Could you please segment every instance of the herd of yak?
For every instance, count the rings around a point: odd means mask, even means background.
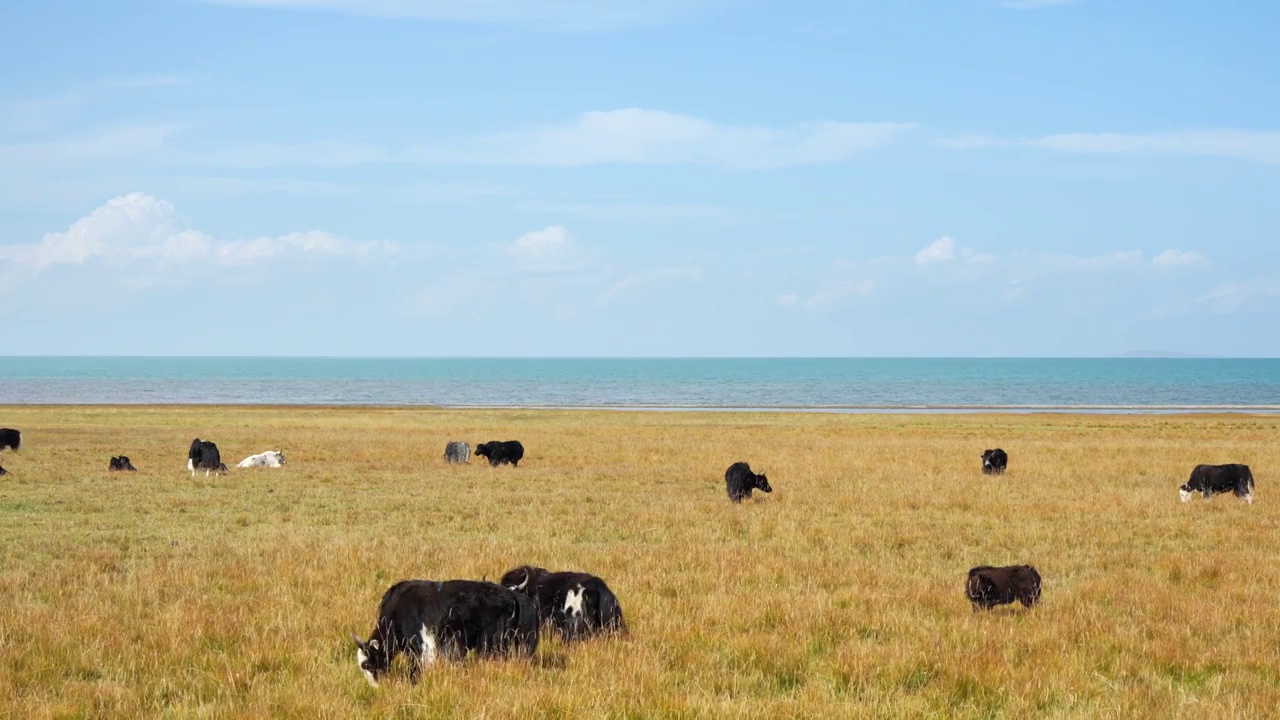
[[[568,643],[603,633],[627,633],[620,602],[604,580],[587,572],[553,572],[534,566],[520,566],[505,573],[498,583],[470,580],[401,580],[385,590],[373,630],[367,641],[353,635],[359,668],[374,687],[399,653],[412,657],[410,681],[416,683],[423,667],[441,658],[461,659],[471,650],[480,655],[535,654],[542,628],[549,627]],[[982,566],[970,568],[964,590],[975,611],[1018,601],[1028,609],[1039,601],[1042,582],[1038,571],[1031,565]],[[1178,488],[1181,501],[1188,502],[1196,492],[1206,499],[1216,494],[1232,493],[1251,504],[1255,482],[1247,464],[1205,465],[1195,466],[1188,481]],[[751,497],[753,490],[773,492],[764,472],[754,473],[747,462],[734,462],[725,472],[726,493],[735,504]],[[525,449],[518,440],[479,443],[473,452],[494,467],[505,464],[518,467]],[[196,438],[189,448],[187,470],[219,473],[227,471],[216,444]],[[982,472],[993,476],[1005,473],[1009,455],[998,447],[982,453]],[[271,451],[246,458],[239,467],[277,467],[285,463],[281,452]],[[473,451],[467,442],[447,442],[444,458],[450,463],[469,463]],[[22,439],[20,430],[0,427],[0,450],[19,450]],[[110,458],[110,471],[135,471],[127,455]]]

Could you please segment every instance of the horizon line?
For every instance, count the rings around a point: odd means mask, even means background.
[[[236,359],[255,360],[1130,360],[1163,359],[1218,360],[1276,360],[1277,356],[1255,355],[1223,356],[1171,352],[1165,353],[1128,352],[1111,355],[825,355],[756,355],[733,356],[701,355],[323,355],[238,355],[234,354],[220,355],[149,354],[130,355],[98,354],[0,354],[0,359]]]

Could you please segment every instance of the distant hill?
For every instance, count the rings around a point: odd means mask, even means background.
[[[1190,359],[1217,359],[1218,356],[1205,355],[1175,352],[1169,351],[1133,350],[1121,354],[1117,357],[1124,358],[1167,358]]]

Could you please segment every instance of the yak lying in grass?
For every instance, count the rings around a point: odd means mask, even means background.
[[[524,446],[518,441],[512,440],[510,441],[492,441],[478,444],[475,449],[475,455],[479,457],[486,457],[490,465],[495,467],[501,464],[508,463],[517,468],[524,454]]]
[[[995,606],[1019,601],[1025,607],[1030,608],[1038,602],[1041,592],[1041,578],[1035,568],[1029,565],[1015,565],[1002,567],[981,566],[972,568],[969,572],[966,584],[966,595],[972,604],[975,611],[979,609],[990,609]]]
[[[1248,466],[1243,464],[1208,465],[1202,463],[1194,468],[1188,481],[1179,488],[1180,500],[1185,503],[1191,500],[1195,492],[1199,492],[1206,501],[1214,494],[1234,493],[1248,504],[1253,502],[1254,479]]]
[[[529,597],[493,583],[467,580],[432,581],[415,579],[396,582],[383,595],[373,632],[367,641],[353,635],[357,650],[357,664],[369,683],[375,687],[398,654],[407,653],[411,659],[410,681],[416,685],[423,668],[434,663],[438,657],[460,660],[472,649],[485,656],[518,654],[532,657],[536,652],[539,639],[539,622],[534,603]]]
[[[736,503],[751,496],[753,489],[758,489],[766,493],[771,493],[772,489],[764,472],[754,473],[746,462],[736,462],[727,469],[725,475],[726,488],[729,498]]]
[[[577,572],[550,572],[542,567],[522,566],[506,572],[499,582],[505,587],[528,596],[535,602],[540,622],[551,624],[566,642],[583,639],[595,634],[612,632],[625,633],[626,628],[620,603],[603,579],[587,573]]]
[[[109,463],[109,471],[136,471],[136,468],[131,464],[130,459],[126,456],[122,455],[117,457],[115,456],[111,457]]]
[[[249,456],[238,463],[238,467],[242,468],[263,467],[273,468],[280,467],[285,464],[285,459],[281,451],[266,451],[265,452]]]

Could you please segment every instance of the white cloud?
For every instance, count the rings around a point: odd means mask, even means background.
[[[1155,265],[1167,267],[1203,264],[1206,260],[1205,256],[1197,252],[1186,252],[1176,249],[1168,249],[1157,255],[1152,261]]]
[[[879,123],[811,122],[785,128],[718,124],[707,120],[664,111],[632,108],[584,113],[573,122],[479,135],[455,137],[392,147],[357,141],[327,141],[292,144],[263,144],[202,153],[197,159],[212,164],[249,168],[284,166],[336,167],[377,163],[575,167],[604,164],[671,165],[703,165],[739,169],[758,169],[841,162],[861,152],[895,142],[915,126],[909,123],[887,122]]]
[[[512,244],[510,251],[514,256],[529,258],[543,258],[563,253],[569,250],[574,243],[575,237],[568,229],[561,225],[554,225],[541,230],[528,232],[522,235]]]
[[[95,260],[122,267],[144,262],[170,267],[193,262],[193,267],[245,265],[285,256],[319,256],[365,259],[399,251],[395,244],[383,242],[356,242],[318,231],[293,233],[277,237],[261,237],[245,240],[221,240],[193,228],[171,203],[140,192],[114,198],[74,223],[65,231],[46,234],[40,242],[0,246],[0,258],[16,268],[38,273],[57,265],[81,265]]]
[[[976,264],[984,264],[993,262],[997,259],[991,254],[977,252],[972,248],[958,246],[953,238],[949,236],[943,236],[918,252],[913,259],[915,263],[921,265],[940,263],[959,259]]]
[[[1031,147],[1066,153],[1106,155],[1125,155],[1139,157],[1208,157],[1237,160],[1269,165],[1280,165],[1280,132],[1222,128],[1151,133],[1065,133],[1026,138],[1002,138],[980,135],[964,135],[938,138],[935,142],[941,146],[960,150],[999,147]]]
[[[415,155],[423,162],[553,166],[571,167],[598,164],[690,164],[745,168],[769,168],[843,161],[857,153],[893,142],[913,126],[905,123],[866,123],[816,122],[785,129],[753,126],[719,125],[703,119],[662,111],[633,108],[583,113],[574,123],[457,139],[416,148]]]
[[[387,18],[404,18],[481,23],[537,23],[562,29],[619,28],[677,19],[713,7],[734,4],[728,0],[649,0],[645,2],[630,0],[204,0],[211,3],[250,7],[328,11]]]
[[[955,240],[949,236],[943,236],[920,251],[915,256],[915,263],[920,264],[926,264],[949,261],[955,259]]]

